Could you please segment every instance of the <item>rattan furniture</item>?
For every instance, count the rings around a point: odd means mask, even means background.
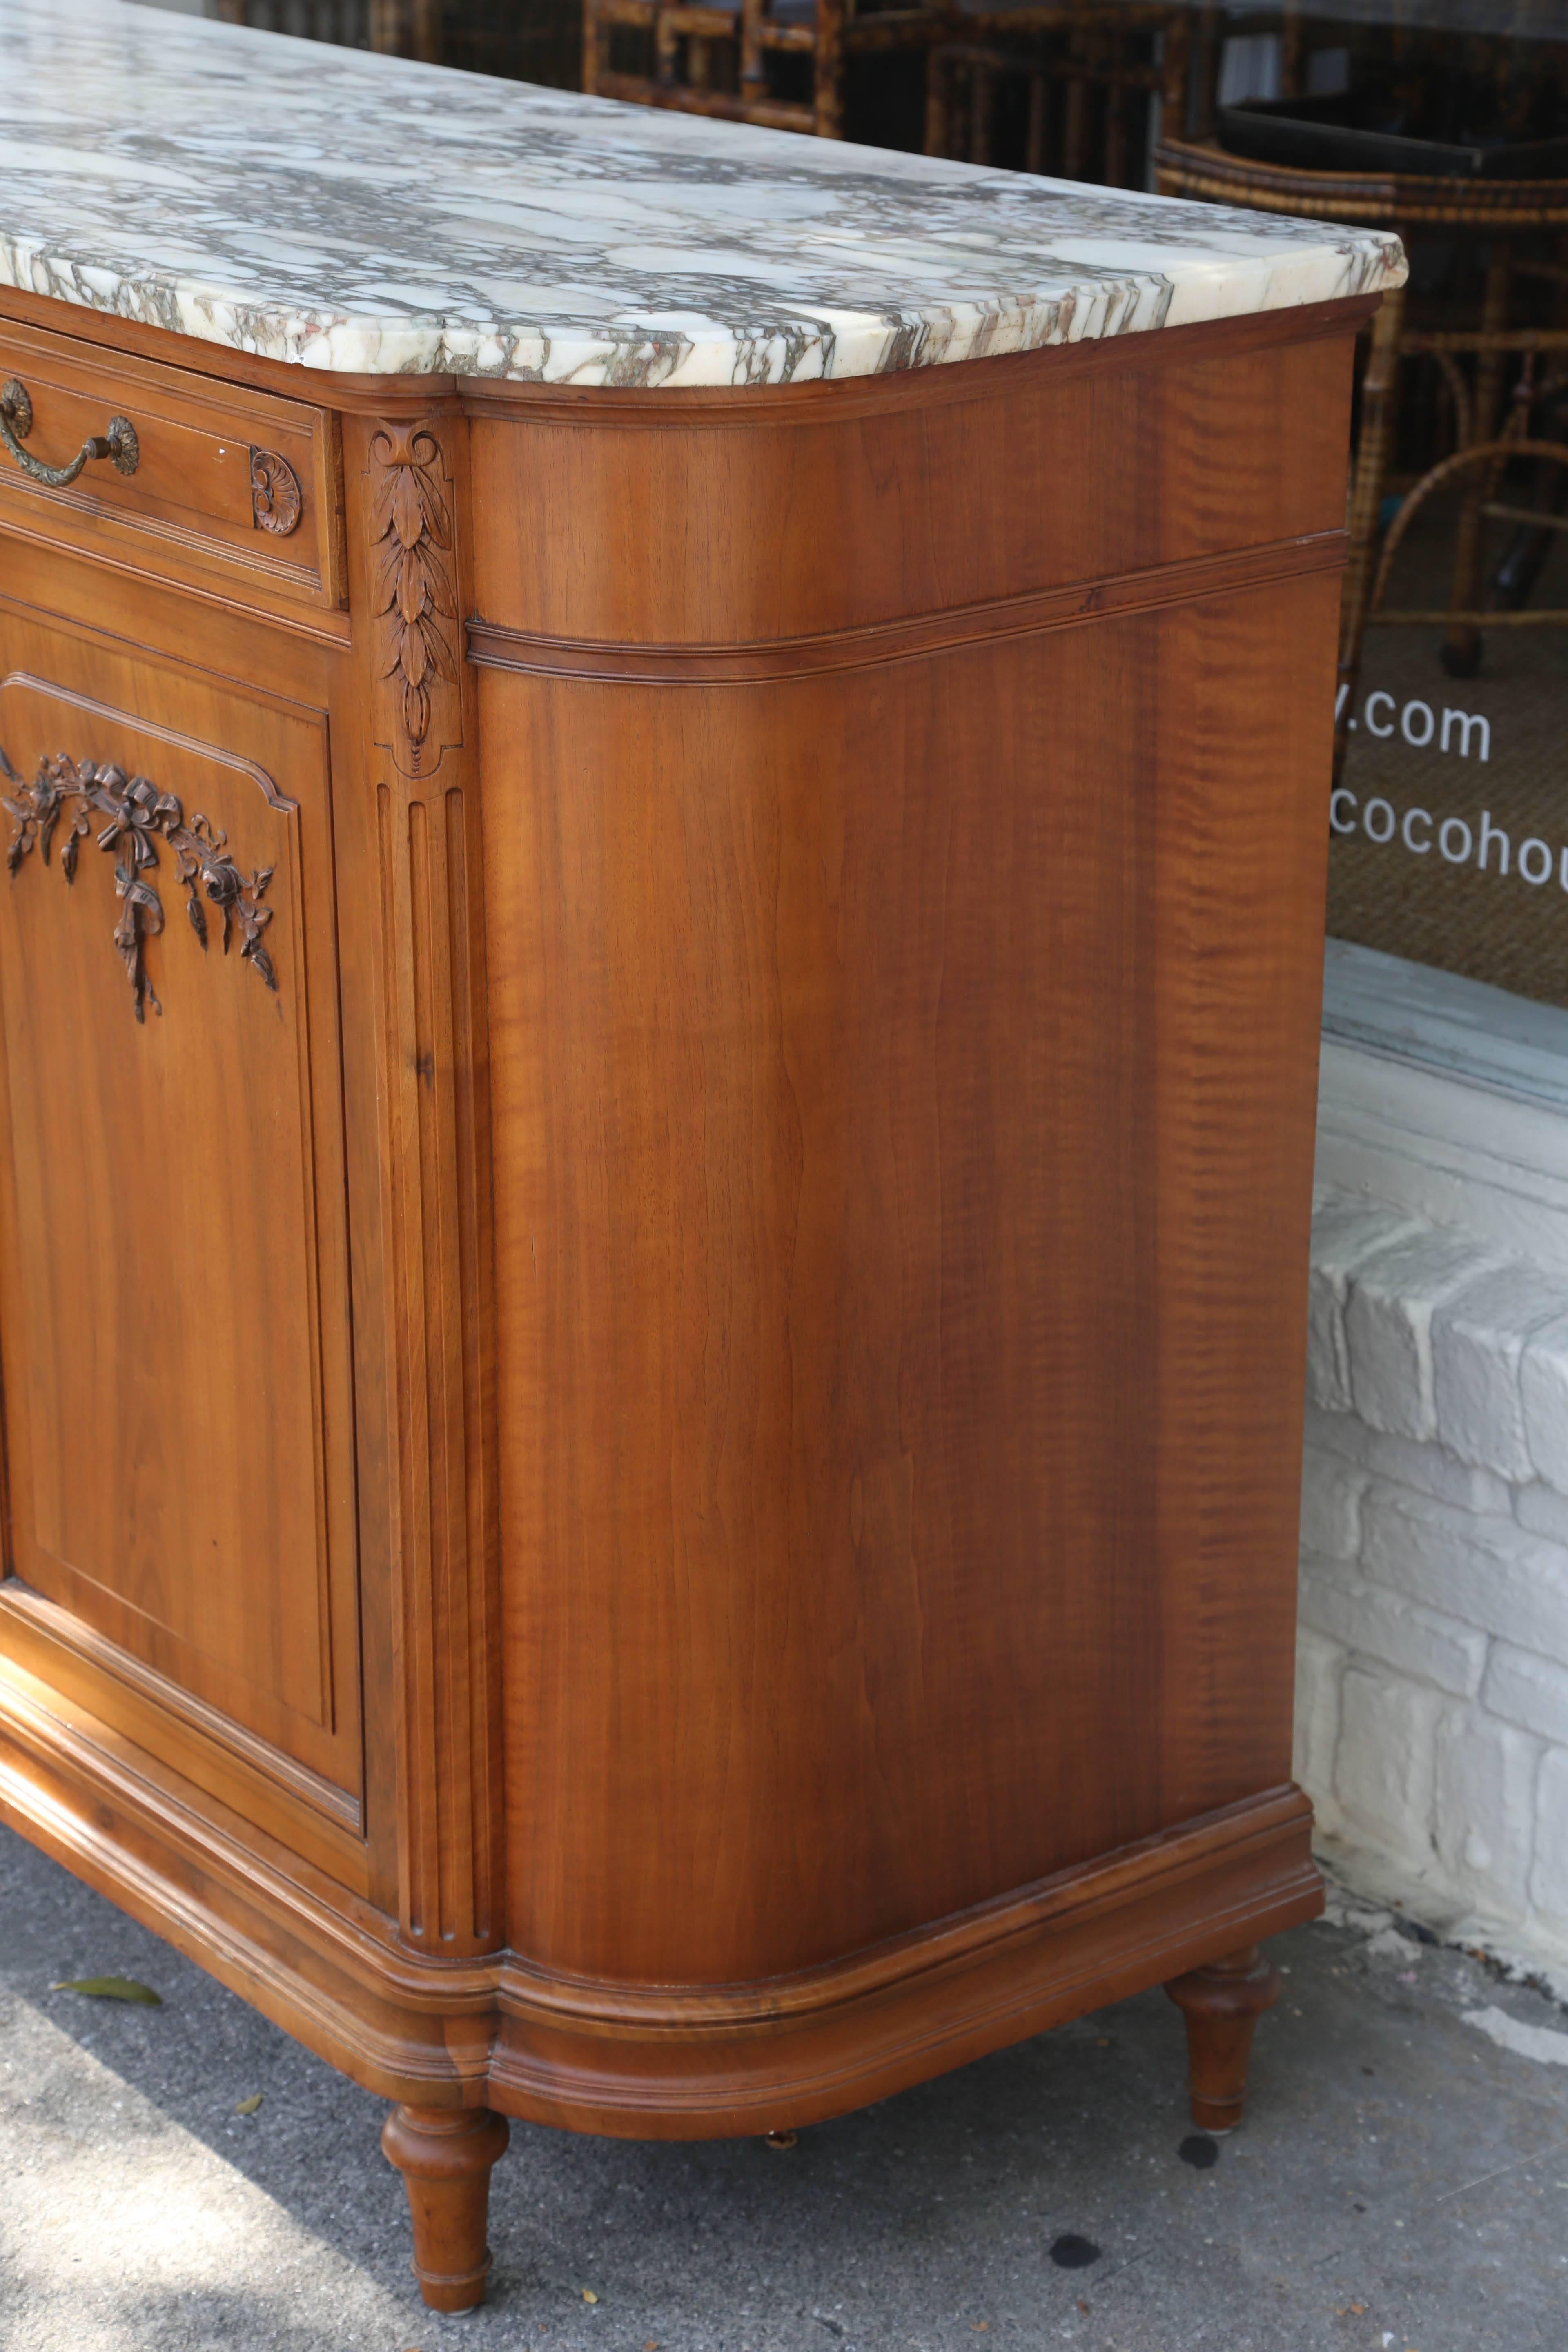
[[[928,53],[925,152],[983,163],[1013,159],[997,153],[996,117],[1010,89],[1022,84],[1026,120],[1022,161],[1026,171],[1114,185],[1142,184],[1151,103],[1179,106],[1185,57],[1184,25],[1169,6],[1095,7],[1082,1],[1005,9],[963,8]]]
[[[1445,629],[1444,662],[1453,675],[1469,675],[1479,659],[1480,628],[1541,625],[1543,614],[1481,610],[1482,528],[1502,464],[1537,448],[1518,409],[1505,432],[1498,427],[1509,356],[1568,352],[1568,328],[1510,324],[1510,290],[1515,273],[1515,245],[1526,233],[1568,228],[1568,183],[1306,172],[1234,156],[1210,143],[1169,139],[1155,150],[1160,192],[1311,218],[1396,228],[1405,239],[1436,230],[1484,240],[1488,254],[1479,318],[1461,326],[1413,323],[1405,288],[1387,293],[1371,326],[1361,379],[1361,425],[1349,504],[1350,554],[1341,620],[1338,708],[1340,755],[1355,698],[1364,632],[1368,624],[1439,623]],[[1394,527],[1402,534],[1412,513],[1445,487],[1463,485],[1450,595],[1445,607],[1393,610],[1380,604],[1388,567],[1377,577],[1380,521],[1390,466],[1401,361],[1428,356],[1443,370],[1453,402],[1457,451],[1426,472],[1407,494]],[[1462,355],[1474,359],[1473,380],[1468,382],[1458,364]],[[1555,444],[1539,446],[1555,463]]]
[[[938,8],[864,7],[855,0],[737,0],[737,5],[687,5],[687,0],[584,0],[584,89],[601,96],[835,138],[844,135],[845,66],[850,58],[923,48],[937,37],[943,19]]]

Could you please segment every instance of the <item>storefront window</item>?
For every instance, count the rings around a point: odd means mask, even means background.
[[[1321,6],[1175,11],[1168,35],[1189,58],[1177,121],[1167,119],[1154,153],[1159,184],[1169,193],[1398,228],[1411,255],[1409,289],[1389,299],[1363,354],[1331,852],[1330,934],[1551,1003],[1568,1006],[1568,0],[1328,0]]]
[[[1384,303],[1384,346],[1363,347],[1330,864],[1330,936],[1568,1008],[1568,0],[1265,0],[1230,8],[1207,0],[958,1],[899,13],[899,41],[879,41],[831,88],[804,50],[773,61],[805,79],[763,93],[800,125],[928,150],[988,163],[1400,231],[1412,257],[1408,293]],[[584,59],[579,0],[165,0],[282,29],[411,50],[488,71],[574,83]],[[611,77],[615,94],[731,110],[738,54],[718,15],[679,55],[683,87]],[[593,7],[602,67],[631,35],[612,8]],[[809,45],[812,0],[767,0]]]

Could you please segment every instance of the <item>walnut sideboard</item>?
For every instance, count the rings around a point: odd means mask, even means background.
[[[1199,2119],[1238,2119],[1252,2020],[1273,1990],[1257,1940],[1318,1908],[1307,1803],[1289,1780],[1295,1519],[1333,665],[1353,334],[1404,265],[1395,242],[647,114],[89,0],[0,0],[0,725],[10,877],[0,885],[0,1287],[6,1547],[0,1592],[0,1806],[6,1819],[395,2108],[384,2144],[407,2181],[425,2295],[457,2310],[483,2291],[488,2178],[511,2116],[626,2137],[758,2134],[820,2120],[1162,1980],[1185,2009]]]

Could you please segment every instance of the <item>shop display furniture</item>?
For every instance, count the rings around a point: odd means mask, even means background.
[[[1521,323],[1510,298],[1521,278],[1543,272],[1567,283],[1568,273],[1533,251],[1545,231],[1559,245],[1568,226],[1568,180],[1489,179],[1434,173],[1312,171],[1230,153],[1212,141],[1172,137],[1156,147],[1157,187],[1168,194],[1359,226],[1393,229],[1405,240],[1435,235],[1480,250],[1479,300],[1471,317],[1429,319],[1408,314],[1405,288],[1390,293],[1367,332],[1360,382],[1361,418],[1349,507],[1350,553],[1340,635],[1338,756],[1342,758],[1356,695],[1365,629],[1373,619],[1385,625],[1436,624],[1444,629],[1443,662],[1451,675],[1470,676],[1479,664],[1481,629],[1541,625],[1542,611],[1483,611],[1483,530],[1488,512],[1498,506],[1502,469],[1511,457],[1532,455],[1556,472],[1557,449],[1531,434],[1532,412],[1546,382],[1530,379],[1536,362],[1559,374],[1568,346],[1568,326]],[[1402,362],[1426,356],[1441,369],[1452,407],[1455,446],[1405,489],[1385,543],[1382,519],[1392,457]],[[1449,598],[1444,607],[1392,608],[1382,603],[1391,554],[1415,516],[1434,494],[1460,490]],[[1526,370],[1507,418],[1502,413],[1510,356]]]
[[[1199,2118],[1237,2120],[1248,2028],[1275,1985],[1258,1942],[1320,1907],[1307,1803],[1289,1779],[1299,1455],[1334,645],[1353,337],[1404,262],[1393,237],[1159,205],[278,41],[102,0],[0,0],[1,724],[10,871],[0,886],[0,1299],[6,1546],[0,1591],[0,1814],[395,2109],[384,2146],[407,2182],[423,2293],[451,2311],[483,2291],[486,2184],[512,2118],[632,2137],[767,2134],[839,2114],[1138,1990],[1167,1983],[1185,2013]]]
[[[844,135],[846,69],[849,60],[924,49],[938,37],[943,18],[941,5],[858,5],[855,0],[584,0],[584,88],[589,93],[833,139]],[[769,59],[801,59],[810,85],[795,92],[776,87],[770,78]],[[641,65],[616,55],[616,28],[644,40],[652,55]]]
[[[1115,186],[1144,184],[1150,110],[1156,100],[1168,111],[1184,104],[1187,20],[1169,5],[1095,6],[1092,0],[1056,0],[1056,5],[955,8],[949,27],[928,52],[925,152],[984,164],[1004,160],[996,138],[997,116],[1010,91],[1019,93],[1026,119],[1021,163],[1026,172]]]

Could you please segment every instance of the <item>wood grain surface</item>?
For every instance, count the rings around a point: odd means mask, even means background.
[[[1332,635],[1331,577],[827,684],[696,694],[484,677],[482,728],[516,751],[493,772],[511,817],[487,829],[510,1713],[528,1810],[513,1817],[512,1944],[570,1971],[680,1982],[770,1976],[938,1916],[1288,1778],[1305,1244],[1323,837],[1315,795],[1289,789],[1275,745],[1321,755],[1321,676],[1289,664],[1291,647]],[[1242,681],[1287,667],[1300,683],[1268,711],[1239,697]]]
[[[0,491],[0,735],[20,772],[44,752],[130,763],[223,826],[247,874],[270,856],[277,992],[190,934],[166,850],[145,964],[165,1009],[138,1027],[116,946],[113,861],[88,842],[71,886],[34,850],[0,894],[0,1013],[7,1083],[0,1241],[10,1580],[0,1586],[0,1810],[362,2081],[418,2110],[468,2104],[596,2130],[698,2137],[831,2115],[1139,1987],[1217,1961],[1317,1907],[1304,1801],[1289,1787],[1297,1489],[1333,659],[1354,303],[841,386],[663,395],[311,376],[86,319],[71,383],[142,369],[151,405],[294,399],[330,603],[261,592],[269,550],[134,546],[65,511],[55,541]],[[7,291],[0,313],[37,336],[49,307]]]

